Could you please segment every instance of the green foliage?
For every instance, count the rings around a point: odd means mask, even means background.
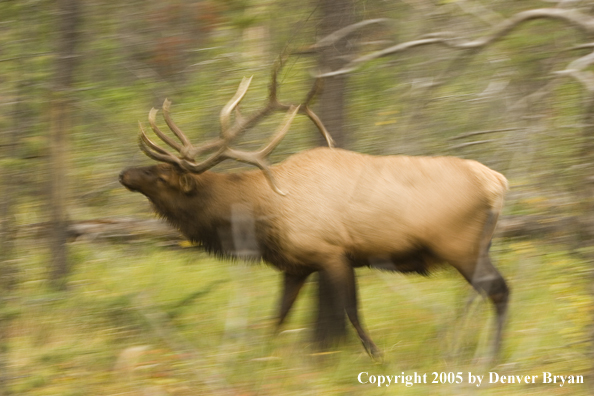
[[[559,374],[586,375],[592,364],[587,355],[592,304],[588,291],[589,265],[559,247],[536,242],[518,242],[499,240],[494,243],[494,257],[512,287],[512,300],[501,365],[482,368],[474,363],[475,357],[486,353],[492,321],[491,305],[479,298],[467,306],[466,299],[474,292],[454,270],[440,271],[427,278],[362,270],[358,271],[362,312],[370,333],[387,358],[383,365],[374,364],[363,350],[351,328],[346,344],[328,354],[316,354],[310,344],[315,289],[308,283],[281,334],[272,337],[274,302],[278,295],[279,274],[267,267],[217,261],[194,249],[167,249],[144,245],[100,245],[84,242],[72,245],[75,270],[67,294],[48,294],[38,275],[44,272],[44,254],[27,255],[28,266],[16,298],[23,302],[20,315],[14,319],[11,355],[15,372],[29,373],[12,381],[13,391],[32,395],[73,394],[83,388],[87,394],[102,395],[158,389],[178,395],[217,394],[222,388],[245,394],[341,394],[348,393],[383,394],[390,389],[358,384],[357,375],[363,371],[378,375],[459,371],[479,373],[494,371],[511,375],[542,375],[543,370]],[[564,388],[541,385],[497,385],[481,387],[482,394],[494,395],[536,391],[557,394],[587,395],[586,386]],[[413,386],[409,391],[417,395],[452,394],[449,385],[429,384]],[[205,384],[216,377],[219,383]]]

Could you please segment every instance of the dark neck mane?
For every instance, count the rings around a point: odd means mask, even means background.
[[[176,200],[167,200],[162,202],[151,200],[156,213],[184,235],[189,240],[202,246],[208,252],[221,257],[235,257],[239,254],[237,244],[234,240],[232,226],[232,207],[250,202],[241,184],[244,177],[240,174],[218,174],[209,172],[196,177],[199,185],[194,194],[181,196]],[[259,232],[252,232],[252,239],[257,238],[252,244],[256,253],[260,251],[262,233],[266,226],[255,220],[256,215],[252,215],[251,219],[253,226],[250,228],[259,228]],[[261,259],[261,254],[256,254],[250,258]],[[243,228],[243,224],[239,224],[239,230]],[[240,217],[234,221],[242,221]]]

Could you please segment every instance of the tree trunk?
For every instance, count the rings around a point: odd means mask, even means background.
[[[317,279],[318,283],[318,309],[314,333],[314,342],[323,349],[330,347],[340,342],[346,336],[346,315],[345,311],[336,312],[332,290],[332,286],[327,278],[320,272]],[[318,100],[320,117],[333,139],[336,147],[344,148],[346,144],[345,113],[345,102],[347,86],[348,73],[340,76],[325,78],[323,90]],[[354,0],[319,0],[320,16],[320,37],[324,37],[342,28],[354,23]],[[325,47],[319,55],[318,66],[321,71],[337,70],[346,64],[345,56],[351,51],[347,39],[343,39],[331,46]],[[327,145],[326,141],[321,135],[317,143],[323,146]]]
[[[337,147],[345,147],[347,134],[345,127],[345,102],[347,86],[348,73],[340,76],[325,78],[324,87],[319,99],[319,114],[322,121],[332,136]],[[355,22],[355,16],[354,12],[355,4],[354,0],[319,0],[320,18],[320,37],[324,37]],[[319,55],[318,64],[321,71],[338,70],[347,63],[348,55],[351,51],[348,39],[342,39],[331,46],[325,47]],[[326,140],[320,137],[319,144],[326,145]]]
[[[12,318],[9,307],[12,293],[17,284],[18,268],[16,264],[15,240],[16,228],[14,210],[17,204],[19,189],[19,169],[17,165],[20,139],[23,134],[24,114],[22,107],[22,96],[24,80],[21,78],[16,88],[12,118],[12,127],[7,129],[0,137],[0,147],[4,148],[0,153],[0,157],[5,159],[5,165],[0,167],[0,213],[0,396],[11,394],[10,387],[9,356],[9,340]],[[22,65],[19,59],[19,66],[22,70]]]
[[[67,138],[70,128],[70,104],[67,91],[71,89],[76,61],[75,50],[79,40],[78,26],[80,21],[79,1],[75,0],[62,0],[58,2],[59,12],[59,33],[57,47],[58,46],[53,94],[51,100],[50,120],[51,124],[50,129],[50,195],[49,199],[51,218],[53,229],[51,244],[51,257],[50,280],[52,286],[58,289],[64,289],[66,285],[65,281],[69,271],[66,243],[67,235],[67,218],[66,209],[67,187],[66,146]]]

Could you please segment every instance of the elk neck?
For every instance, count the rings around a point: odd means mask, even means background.
[[[268,231],[271,227],[267,224],[269,195],[275,194],[258,171],[227,174],[207,171],[201,174],[192,176],[196,182],[196,189],[189,194],[179,193],[174,198],[158,199],[151,199],[156,213],[167,220],[171,225],[180,230],[185,237],[194,242],[202,244],[207,251],[222,256],[236,256],[241,249],[259,252],[262,238],[270,238]],[[250,246],[238,247],[237,234],[237,227],[247,228],[247,234],[251,233],[251,237],[244,235],[244,242]]]

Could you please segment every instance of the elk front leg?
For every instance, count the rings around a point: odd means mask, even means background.
[[[280,303],[279,313],[276,326],[277,332],[285,321],[286,317],[294,303],[306,280],[311,273],[309,272],[296,275],[284,272],[283,277],[283,290]]]
[[[321,350],[325,350],[342,342],[346,336],[346,321],[345,316],[346,296],[344,286],[345,283],[344,276],[340,271],[331,271],[325,269],[318,271],[318,309],[314,332],[314,341]]]

